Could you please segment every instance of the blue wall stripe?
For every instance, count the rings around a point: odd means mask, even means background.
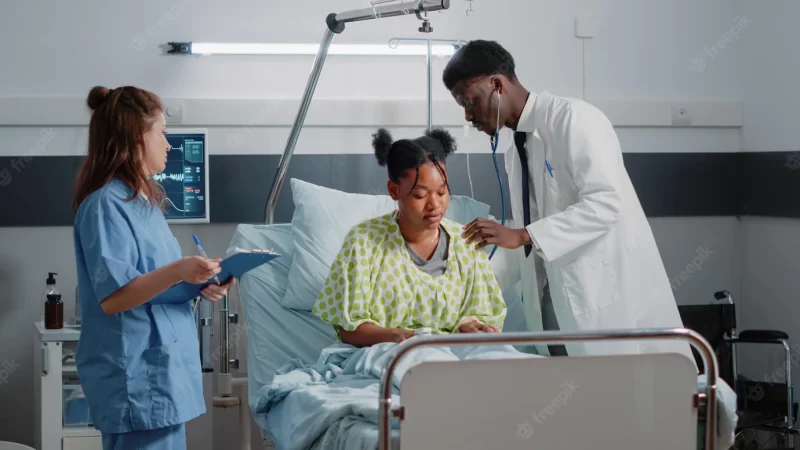
[[[623,158],[646,214],[651,217],[763,215],[782,217],[800,217],[800,204],[795,195],[800,187],[800,154],[781,153],[626,153]],[[0,157],[0,226],[71,226],[74,218],[71,208],[72,185],[83,157],[77,156],[23,158],[19,157]],[[212,155],[210,160],[211,208],[211,223],[263,223],[266,200],[281,155]],[[276,222],[290,222],[294,210],[288,178],[299,178],[312,183],[349,192],[386,194],[386,173],[369,154],[356,155],[294,155],[275,214]],[[492,214],[500,215],[499,189],[491,154],[470,154],[469,158],[473,197],[492,206]],[[467,170],[467,154],[455,154],[448,162],[449,183],[454,194],[470,195],[471,191]],[[508,197],[503,155],[498,155],[498,163]]]

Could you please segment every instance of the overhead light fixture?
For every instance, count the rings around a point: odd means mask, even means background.
[[[222,43],[200,42],[169,42],[171,48],[167,53],[174,54],[213,55],[317,55],[319,48],[319,44],[289,44],[267,43]],[[331,44],[327,54],[333,55],[368,56],[426,56],[428,51],[427,45],[411,45],[392,47],[386,45],[370,44]],[[432,55],[441,57],[452,56],[457,49],[455,45],[432,45]]]

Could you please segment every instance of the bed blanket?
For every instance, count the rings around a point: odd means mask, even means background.
[[[256,421],[270,436],[278,449],[297,450],[319,447],[326,449],[376,449],[378,442],[378,397],[380,381],[383,369],[393,356],[397,344],[386,343],[364,348],[358,348],[342,343],[336,343],[323,350],[315,366],[304,364],[297,360],[292,360],[277,371],[272,383],[262,388],[256,404],[251,405]],[[396,369],[392,380],[393,403],[399,403],[399,384],[407,370],[412,366],[426,361],[454,361],[476,359],[537,358],[541,356],[519,352],[512,346],[487,346],[420,347],[406,355]],[[396,431],[400,425],[395,421],[392,427]],[[332,426],[338,433],[327,432]]]
[[[340,342],[322,350],[320,357],[314,365],[305,364],[298,360],[291,360],[277,371],[272,383],[262,388],[255,403],[250,405],[257,423],[281,450],[323,449],[328,450],[374,450],[378,447],[379,387],[383,369],[393,356],[397,344],[386,343],[360,349]],[[536,358],[542,357],[520,352],[511,346],[456,346],[452,347],[420,347],[406,355],[396,369],[392,379],[393,404],[399,404],[399,383],[409,368],[422,362],[483,359]],[[733,433],[736,423],[736,396],[727,384],[721,381],[718,393],[719,416],[717,449],[729,448],[733,441]],[[392,419],[393,441],[399,434],[399,423]],[[703,389],[705,376],[698,376],[699,389]]]

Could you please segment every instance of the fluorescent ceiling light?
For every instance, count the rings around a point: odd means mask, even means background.
[[[220,43],[190,42],[190,53],[197,55],[225,54],[232,55],[317,55],[319,48],[319,44],[281,44],[259,43]],[[361,44],[331,44],[328,53],[329,55],[402,56],[427,56],[427,45],[400,45],[395,48],[385,45]],[[454,45],[432,45],[432,56],[452,56],[456,49]]]

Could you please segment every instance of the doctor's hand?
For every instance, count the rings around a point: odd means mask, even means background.
[[[516,249],[531,242],[530,236],[527,229],[511,229],[491,220],[478,217],[463,227],[464,231],[461,236],[467,239],[468,244],[476,243],[476,248],[480,249],[490,245],[496,245],[503,248],[510,249]]]
[[[189,256],[177,261],[177,267],[179,276],[182,281],[193,284],[199,284],[205,282],[221,271],[220,266],[221,259],[211,260],[207,260],[200,256]]]
[[[231,280],[226,283],[222,285],[211,284],[205,287],[201,292],[202,296],[207,299],[211,301],[215,302],[223,298],[228,292],[231,287],[236,284],[236,279],[231,277]]]

